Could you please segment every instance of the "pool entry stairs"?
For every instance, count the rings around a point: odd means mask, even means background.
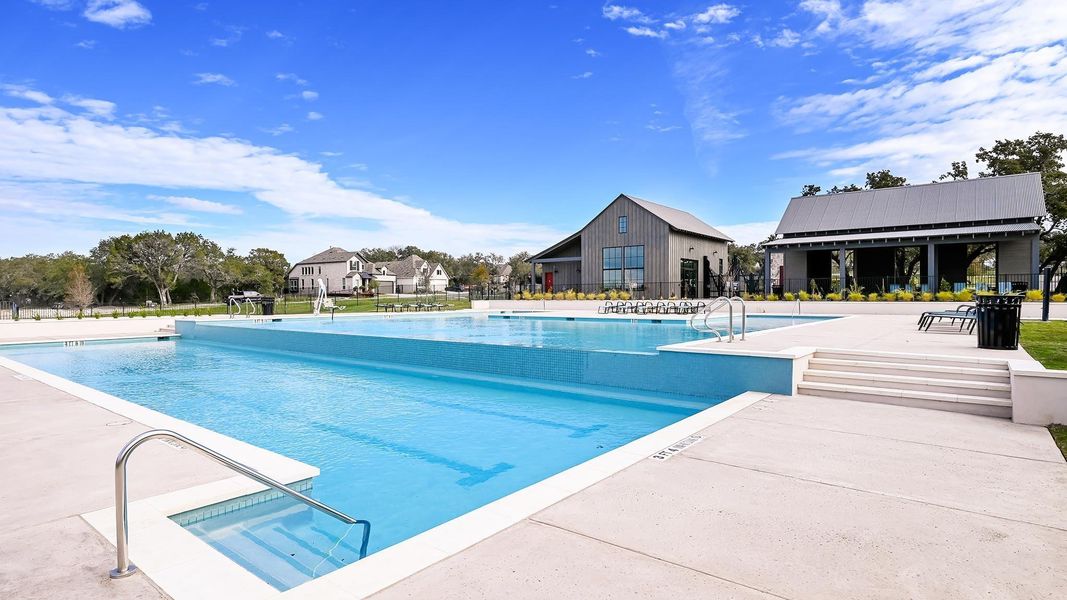
[[[984,358],[928,356],[924,355],[855,350],[820,349],[812,357],[797,388],[798,394],[874,402],[1006,418],[1012,415],[1010,375],[1006,361]]]

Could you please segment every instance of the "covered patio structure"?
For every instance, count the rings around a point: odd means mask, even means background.
[[[1039,173],[879,189],[828,195],[793,197],[776,231],[776,239],[765,243],[765,294],[804,290],[824,293],[862,288],[863,292],[926,291],[974,289],[1007,292],[1035,288],[1038,284],[1041,219],[1047,215]],[[783,255],[776,273],[771,267],[774,252]]]

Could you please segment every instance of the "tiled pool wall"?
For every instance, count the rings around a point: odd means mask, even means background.
[[[221,326],[178,319],[175,330],[184,338],[268,349],[308,353],[355,360],[396,364],[423,368],[446,369],[579,385],[611,386],[638,390],[722,399],[749,391],[790,394],[792,387],[793,364],[790,358],[679,352],[647,354],[497,345],[447,341],[382,337]]]

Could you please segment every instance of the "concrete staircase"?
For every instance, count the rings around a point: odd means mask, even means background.
[[[1006,361],[985,358],[947,357],[855,350],[819,350],[813,355],[798,387],[798,394],[875,402],[1007,418],[1012,414],[1010,376]]]

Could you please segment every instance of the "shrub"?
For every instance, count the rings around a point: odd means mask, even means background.
[[[881,298],[880,297],[878,293],[870,293],[868,296],[868,300],[873,302],[877,301]]]
[[[955,300],[955,296],[952,292],[948,291],[939,291],[936,295],[936,299],[939,301],[946,302],[953,301]]]
[[[1043,294],[1041,290],[1027,290],[1025,294],[1025,301],[1039,301],[1043,300]]]
[[[536,300],[541,300],[545,297],[544,296],[541,292],[536,292],[538,293],[532,294],[531,299]]]
[[[811,299],[811,295],[809,294],[805,291],[802,290],[797,293],[798,298],[802,301],[808,301]]]
[[[795,301],[796,297],[793,293],[788,292],[784,293],[783,298],[786,301],[791,301],[789,302]]]
[[[826,300],[831,301],[841,301],[842,297],[840,293],[828,293],[825,297]]]
[[[619,295],[617,290],[613,289],[609,291],[608,291],[607,295],[608,299],[613,300],[613,301],[618,299]]]
[[[955,300],[961,302],[970,302],[974,300],[974,295],[972,291],[968,289],[963,289],[955,294]]]
[[[583,292],[578,292],[576,295],[576,299],[579,300],[585,300],[587,295]]]
[[[848,293],[847,298],[849,301],[858,302],[863,301],[865,297],[862,293],[856,292],[852,292]]]
[[[36,321],[40,321],[41,320],[41,316],[39,313],[35,313],[32,318]]]
[[[909,291],[898,291],[897,294],[897,299],[903,301],[909,302],[915,300],[915,294]]]
[[[823,296],[818,292],[813,292],[810,297],[811,297],[811,300],[818,301],[823,299]]]
[[[528,290],[523,290],[521,294],[521,298],[524,300],[529,300],[533,299],[533,294]]]
[[[626,301],[630,300],[631,296],[630,292],[624,291],[620,291],[619,294],[619,299]]]
[[[76,314],[76,318],[80,320],[84,318],[84,315],[82,311],[80,309]]]
[[[776,301],[779,299],[777,295],[773,293],[770,294],[766,296],[766,301]]]
[[[1053,302],[1063,302],[1067,299],[1067,295],[1061,293],[1057,293],[1050,296],[1050,300]]]
[[[607,294],[603,292],[601,292],[596,295],[597,300],[601,300],[602,301],[607,299]]]
[[[112,311],[111,313],[111,317],[116,319],[119,318],[120,315],[118,311]]]
[[[749,292],[743,292],[741,296],[743,300],[748,301],[752,300],[753,299],[753,295],[748,293]]]
[[[764,296],[759,294],[756,294],[752,296],[752,300],[757,301],[762,301],[764,300]]]
[[[950,283],[946,279],[942,278],[939,284],[939,292],[950,292],[952,287]]]
[[[93,316],[94,319],[99,319],[101,318],[101,314],[99,313],[94,313]]]
[[[927,302],[931,301],[934,299],[934,295],[932,293],[928,292],[922,292],[921,295],[921,300]]]
[[[889,292],[890,293],[885,293],[881,296],[884,301],[891,302],[895,301],[897,298],[895,293]]]
[[[571,290],[567,290],[564,295],[565,299],[568,300],[573,300],[577,299],[577,295],[575,291]]]

